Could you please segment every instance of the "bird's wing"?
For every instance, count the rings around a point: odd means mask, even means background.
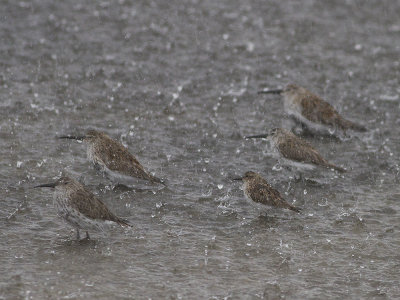
[[[271,206],[280,207],[282,207],[281,203],[286,202],[278,191],[272,187],[266,182],[259,182],[261,183],[256,183],[250,190],[249,196],[255,202]]]
[[[120,219],[111,212],[100,199],[99,199],[92,193],[84,188],[80,188],[73,193],[70,197],[71,205],[74,209],[90,219],[105,220],[113,221],[119,223]]]
[[[121,144],[109,138],[107,142],[107,146],[100,149],[97,146],[95,150],[97,156],[101,159],[105,166],[112,171],[116,171],[126,175],[135,177],[148,179],[149,176],[137,159]]]
[[[338,126],[340,121],[341,117],[338,112],[334,108],[334,107],[327,102],[322,99],[318,96],[311,93],[303,96],[301,100],[302,111],[302,115],[310,121],[326,125],[333,126]]]
[[[301,210],[286,202],[286,201],[277,190],[272,187],[265,181],[255,184],[251,190],[249,195],[252,200],[259,203],[275,207],[286,208],[298,212]]]
[[[319,164],[327,164],[326,160],[321,156],[319,152],[312,147],[308,142],[300,138],[295,136],[291,137],[288,137],[282,141],[278,144],[278,148],[280,152],[285,158],[301,162]]]

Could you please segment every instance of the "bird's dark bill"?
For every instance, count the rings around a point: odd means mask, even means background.
[[[62,139],[68,139],[81,140],[85,139],[85,136],[76,136],[68,135],[66,136],[60,136],[57,138]]]
[[[259,135],[247,136],[246,139],[255,138],[267,138],[268,136],[268,134],[261,134]]]
[[[258,91],[258,94],[280,94],[284,91],[281,89],[275,89],[273,90],[264,90]]]
[[[53,183],[49,183],[36,186],[33,188],[37,188],[46,187],[53,188],[58,184],[55,182]]]

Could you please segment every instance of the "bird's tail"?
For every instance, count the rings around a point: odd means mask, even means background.
[[[329,168],[333,169],[341,173],[343,173],[347,172],[347,170],[341,167],[337,166],[333,164],[328,163],[327,162],[326,167]]]
[[[298,213],[302,212],[301,211],[301,209],[289,204],[288,209],[289,209]]]
[[[128,221],[120,218],[118,218],[116,222],[118,224],[123,227],[131,227],[133,226],[129,224]]]
[[[361,132],[366,132],[367,130],[368,129],[364,126],[359,124],[353,123],[352,124],[350,128],[353,130]]]
[[[149,180],[153,183],[159,183],[165,186],[166,186],[166,184],[164,180],[154,176],[150,175],[149,176]]]
[[[341,127],[345,129],[349,129],[360,132],[366,132],[367,130],[368,129],[364,126],[353,122],[345,119],[341,119]]]

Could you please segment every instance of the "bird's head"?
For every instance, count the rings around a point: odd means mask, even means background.
[[[294,95],[300,92],[302,88],[301,87],[294,84],[288,84],[284,89],[282,93],[283,95],[287,96]]]

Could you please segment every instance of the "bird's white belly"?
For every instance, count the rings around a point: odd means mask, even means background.
[[[334,134],[336,130],[334,128],[321,124],[316,123],[311,121],[306,118],[300,113],[296,111],[288,111],[287,113],[292,116],[301,123],[305,125],[311,132],[327,135],[331,135]]]
[[[283,164],[295,167],[296,169],[303,170],[311,170],[315,169],[315,165],[307,163],[294,161],[283,157],[282,155],[280,159],[280,160]]]

